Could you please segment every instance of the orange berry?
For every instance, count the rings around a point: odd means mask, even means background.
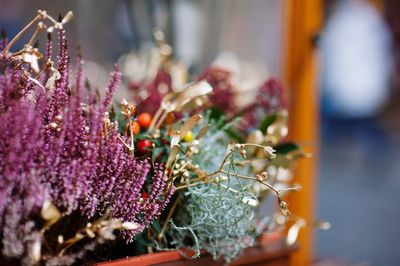
[[[169,125],[175,122],[175,114],[173,113],[168,113],[166,118],[165,119],[165,124]]]
[[[140,131],[140,126],[138,122],[134,121],[131,122],[132,129],[132,133],[135,135],[139,133]]]
[[[141,113],[137,118],[138,123],[139,123],[142,128],[148,128],[150,125],[152,121],[152,116],[148,113]]]

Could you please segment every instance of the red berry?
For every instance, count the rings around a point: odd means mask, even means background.
[[[167,145],[168,144],[168,140],[166,139],[162,139],[161,142],[163,145]]]
[[[142,128],[148,128],[150,125],[152,121],[152,116],[148,113],[141,113],[137,118],[138,123],[139,123]]]
[[[152,146],[152,142],[148,140],[142,140],[137,143],[137,148],[140,153],[146,153],[150,150],[148,148]]]
[[[142,197],[144,200],[148,199],[148,194],[146,192],[142,192]]]

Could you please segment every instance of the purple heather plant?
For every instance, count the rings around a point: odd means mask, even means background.
[[[117,66],[113,72],[104,97],[98,100],[95,93],[83,88],[82,59],[78,56],[77,77],[73,88],[70,83],[70,59],[64,30],[60,28],[57,61],[54,67],[51,58],[53,48],[50,37],[46,46],[45,62],[41,65],[41,72],[35,73],[32,66],[16,54],[5,50],[0,54],[0,230],[2,255],[7,258],[16,258],[28,264],[33,264],[38,255],[31,252],[37,251],[33,246],[47,237],[55,238],[45,240],[57,244],[57,234],[44,234],[48,228],[44,224],[45,217],[40,213],[46,201],[53,203],[62,217],[55,222],[62,224],[66,219],[76,227],[103,217],[109,214],[109,219],[118,219],[123,223],[129,222],[131,226],[122,232],[127,241],[131,241],[157,218],[165,207],[174,191],[174,186],[166,181],[164,164],[158,163],[150,164],[150,158],[141,158],[133,156],[121,142],[128,138],[119,134],[117,121],[110,121],[107,111],[122,77]],[[41,259],[46,258],[50,260],[57,256],[56,247],[50,249],[42,248]],[[26,47],[19,54],[34,56]],[[149,190],[149,197],[142,199],[142,192]],[[4,38],[1,46],[6,48],[7,42]],[[72,235],[78,232],[67,232]],[[88,100],[83,102],[85,95]],[[67,260],[71,263],[75,260]]]

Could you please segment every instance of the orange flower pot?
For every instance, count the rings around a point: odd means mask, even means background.
[[[234,261],[231,265],[257,265],[290,266],[290,257],[297,248],[296,246],[286,246],[284,238],[280,232],[269,234],[267,234],[260,237],[257,246],[249,248],[244,251],[243,256]],[[166,251],[125,258],[107,262],[102,262],[95,265],[98,266],[145,266],[149,265],[168,266],[185,266],[196,265],[219,266],[224,265],[224,263],[212,260],[212,256],[206,253],[202,254],[200,258],[191,260],[185,258],[177,251]]]

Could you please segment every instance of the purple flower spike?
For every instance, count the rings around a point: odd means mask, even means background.
[[[157,163],[153,168],[149,159],[134,157],[126,148],[121,140],[126,138],[119,135],[117,122],[110,121],[106,114],[121,80],[121,74],[117,66],[112,74],[103,99],[94,102],[96,95],[89,90],[85,96],[82,87],[82,59],[78,56],[77,77],[75,82],[70,83],[70,58],[68,53],[65,32],[61,29],[59,33],[59,47],[56,63],[52,69],[45,61],[41,66],[42,70],[38,76],[23,62],[18,65],[10,55],[0,57],[0,233],[3,237],[2,241],[3,255],[9,258],[29,257],[28,251],[35,241],[41,241],[41,236],[48,237],[40,232],[44,223],[41,211],[44,201],[49,201],[56,206],[63,219],[73,219],[74,227],[96,220],[108,213],[124,222],[133,222],[138,224],[137,228],[125,231],[124,235],[129,242],[158,217],[172,195],[173,185],[167,188],[164,174],[165,166]],[[45,59],[51,59],[52,49],[51,38],[46,45]],[[150,186],[149,197],[143,196]],[[89,102],[82,102],[86,97]]]

